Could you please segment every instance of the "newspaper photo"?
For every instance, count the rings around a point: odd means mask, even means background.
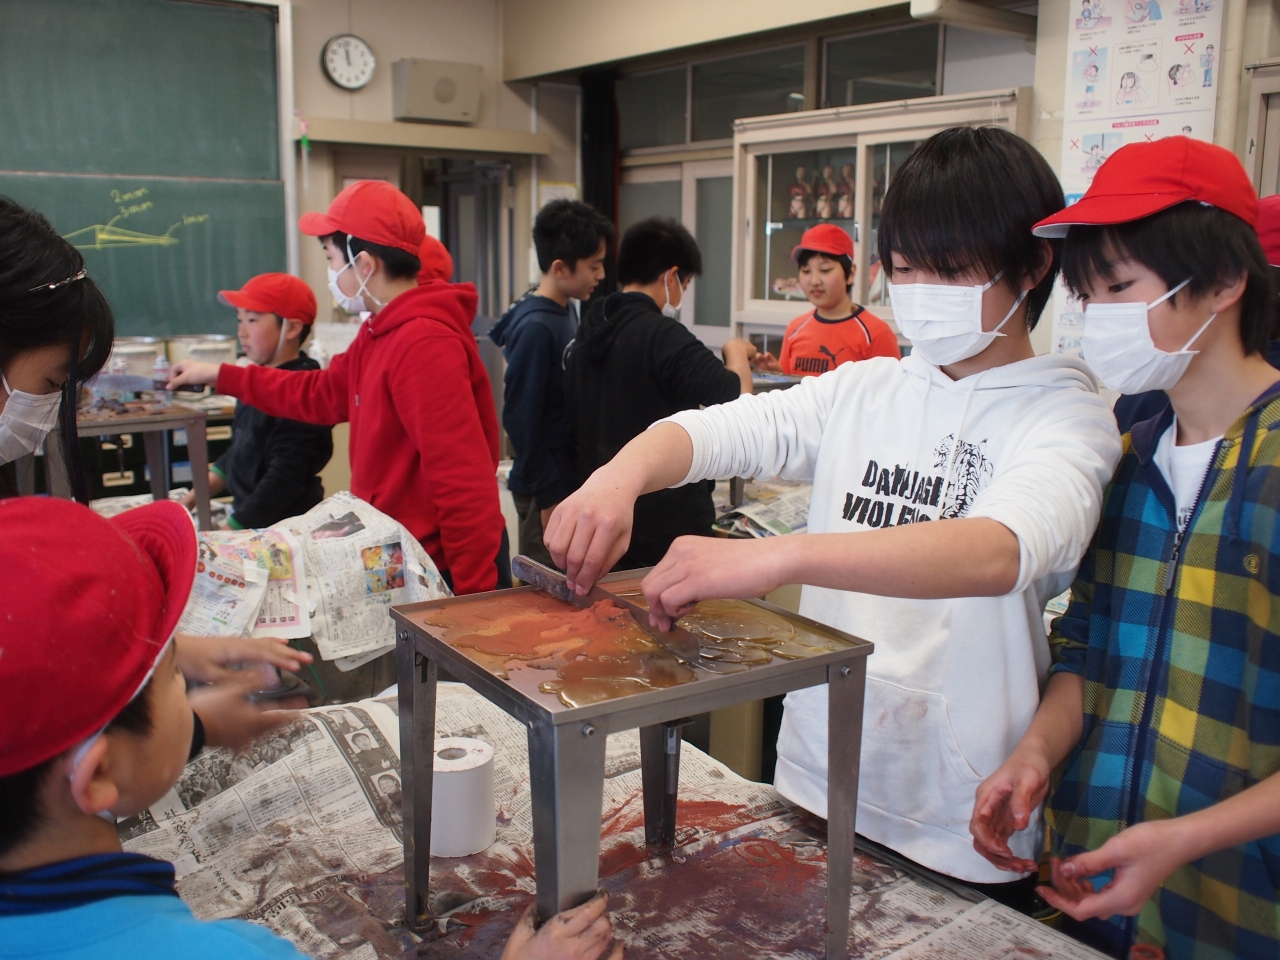
[[[310,632],[323,660],[336,660],[340,669],[351,669],[366,654],[369,658],[394,646],[394,627],[388,611],[395,605],[451,596],[436,568],[416,539],[399,523],[345,490],[324,500],[306,514],[282,521],[270,529],[289,533],[298,545],[307,584],[307,599],[314,607]]]
[[[213,534],[201,533],[198,538],[197,565],[190,595],[177,628],[180,632],[203,636],[249,636],[254,628],[268,581],[268,571],[251,558],[247,559],[235,545],[225,540],[212,539]]]
[[[306,595],[305,555],[292,535],[286,530],[269,528],[260,530],[207,532],[199,535],[202,542],[223,544],[240,555],[246,563],[252,562],[267,573],[267,583],[255,620],[252,635],[256,637],[273,637],[285,639],[296,639],[311,636],[311,621]]]

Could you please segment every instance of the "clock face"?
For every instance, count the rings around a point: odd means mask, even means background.
[[[322,53],[321,62],[327,77],[338,86],[347,90],[360,89],[371,80],[376,66],[376,59],[369,45],[360,38],[350,34],[334,36],[326,44]]]

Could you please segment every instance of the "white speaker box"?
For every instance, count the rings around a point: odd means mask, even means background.
[[[438,122],[461,124],[475,123],[478,118],[482,69],[479,65],[422,59],[402,59],[392,63],[393,107],[394,119],[401,121]]]

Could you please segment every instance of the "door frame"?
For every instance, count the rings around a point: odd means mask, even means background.
[[[1258,62],[1246,67],[1250,75],[1248,83],[1248,139],[1245,161],[1256,191],[1262,196],[1264,190],[1280,188],[1280,145],[1276,145],[1277,133],[1267,122],[1269,97],[1280,94],[1280,60],[1272,59]],[[1269,151],[1267,140],[1270,135],[1275,152]]]
[[[734,169],[733,158],[715,160],[687,161],[681,164],[681,219],[686,228],[697,238],[697,181],[701,179],[732,177]],[[686,292],[681,309],[681,320],[703,343],[712,348],[719,348],[734,335],[732,318],[733,295],[732,278],[730,282],[730,323],[725,326],[699,325],[696,316],[696,285],[699,281],[695,278]],[[732,243],[732,220],[729,235],[724,242]],[[706,244],[699,241],[699,247],[705,251]]]

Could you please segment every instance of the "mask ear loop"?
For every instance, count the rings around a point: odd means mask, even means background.
[[[1192,278],[1189,277],[1181,283],[1172,288],[1156,300],[1146,305],[1148,313],[1154,307],[1169,299],[1189,284]],[[1218,314],[1214,313],[1204,323],[1178,353],[1187,353],[1189,349],[1215,319]]]
[[[1024,290],[1020,291],[1014,303],[999,324],[991,331],[992,335],[1003,337],[1007,335],[1000,332],[1003,327],[1008,321],[1017,311],[1027,296],[1028,291]]]
[[[372,274],[362,280],[354,297],[362,297],[366,295],[380,307],[385,306],[384,302],[367,290],[367,284]],[[354,260],[354,256],[351,249],[351,237],[347,236],[346,247],[348,257],[348,261],[347,266],[355,267]],[[358,269],[356,273],[358,279],[359,277]]]
[[[1190,283],[1192,278],[1189,277],[1181,283],[1167,291],[1164,295],[1151,302],[1146,305],[1148,311],[1174,296],[1178,292]]]

